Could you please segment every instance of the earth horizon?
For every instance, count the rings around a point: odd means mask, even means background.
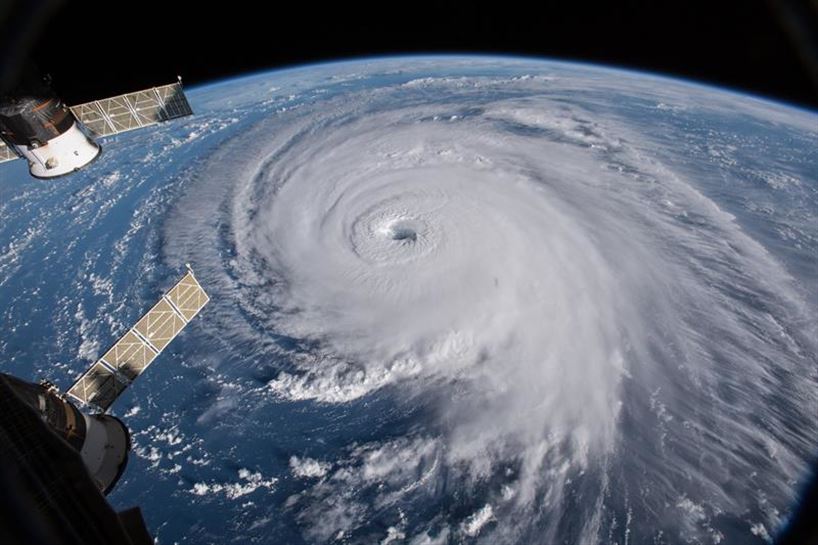
[[[158,543],[251,543],[330,544],[770,543],[793,511],[818,448],[818,113],[690,82],[591,65],[526,58],[486,56],[423,56],[358,59],[241,76],[186,90],[194,116],[101,140],[100,159],[74,175],[51,181],[32,181],[22,160],[0,165],[0,309],[5,327],[0,349],[3,372],[68,387],[190,263],[212,302],[112,408],[131,430],[134,447],[128,469],[109,499],[117,509],[139,505]]]

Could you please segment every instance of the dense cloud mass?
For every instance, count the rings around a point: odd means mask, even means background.
[[[747,515],[769,528],[779,524],[772,498],[787,505],[814,425],[798,440],[786,432],[787,421],[815,401],[814,383],[798,377],[814,359],[815,345],[802,325],[813,319],[786,270],[692,182],[650,153],[650,145],[625,119],[602,115],[547,92],[560,84],[545,75],[507,78],[424,78],[320,100],[259,124],[221,150],[199,182],[208,198],[189,197],[198,216],[219,217],[221,231],[205,225],[179,230],[205,240],[200,257],[257,326],[249,331],[243,317],[225,323],[237,337],[274,334],[297,341],[288,354],[291,364],[266,384],[277,400],[347,403],[389,386],[401,404],[432,396],[429,421],[412,430],[411,436],[353,448],[339,469],[291,500],[311,539],[330,542],[342,531],[353,537],[389,513],[406,513],[415,502],[439,502],[464,492],[478,502],[464,517],[444,510],[426,522],[396,519],[395,528],[415,527],[417,543],[486,537],[489,542],[594,542],[606,535],[666,535],[668,540],[720,540]],[[781,394],[784,383],[796,387],[789,399]]]
[[[271,517],[294,521],[299,539],[312,543],[709,543],[763,540],[782,524],[818,441],[816,426],[816,288],[808,273],[818,234],[809,217],[788,215],[792,201],[816,203],[815,151],[793,145],[790,157],[772,157],[765,141],[786,133],[803,144],[816,136],[804,114],[748,99],[641,76],[541,63],[396,62],[344,67],[337,81],[325,74],[307,90],[287,88],[299,73],[251,79],[226,100],[217,87],[202,92],[203,107],[214,123],[234,120],[239,127],[180,176],[182,191],[169,202],[160,230],[165,261],[190,260],[214,299],[200,336],[217,340],[208,359],[223,377],[218,398],[196,418],[205,427],[227,412],[244,406],[246,434],[279,410],[332,414],[333,438],[324,447],[268,445],[275,465],[241,470],[239,484],[193,483],[194,496],[216,491],[248,497],[258,483],[282,493],[269,501]],[[752,208],[739,218],[744,162],[765,182],[763,191],[784,194],[766,218]],[[772,248],[773,226],[788,225],[790,241],[801,253]],[[244,469],[240,448],[229,452]],[[766,170],[749,161],[768,161]]]

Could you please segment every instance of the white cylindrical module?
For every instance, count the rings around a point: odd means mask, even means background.
[[[41,87],[33,94],[14,97],[1,97],[0,102],[0,138],[19,155],[28,161],[31,174],[39,178],[51,178],[71,173],[88,164],[100,154],[100,148],[90,137],[85,134],[69,108],[65,105],[45,87]]]
[[[4,375],[6,382],[23,402],[28,404],[51,429],[58,436],[79,454],[89,473],[101,492],[108,494],[114,487],[125,470],[131,445],[129,431],[122,421],[108,414],[86,414],[64,398],[53,386],[46,384],[33,384],[9,375]]]
[[[126,427],[118,418],[105,414],[90,415],[82,413],[85,423],[86,433],[80,454],[91,475],[97,483],[101,491],[106,494],[112,489],[124,471],[130,447],[130,437]]]
[[[49,140],[43,145],[35,147],[14,145],[18,153],[28,160],[30,173],[37,178],[52,178],[73,172],[90,163],[101,152],[100,147],[83,132],[76,121],[67,131]]]

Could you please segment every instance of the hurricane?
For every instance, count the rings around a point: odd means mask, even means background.
[[[192,439],[199,458],[179,453],[164,461],[156,426],[136,434],[143,458],[179,488],[174,494],[205,503],[223,497],[264,513],[255,541],[317,543],[732,543],[770,540],[792,507],[818,442],[815,228],[815,150],[809,145],[767,168],[765,189],[776,181],[803,214],[789,232],[790,247],[771,243],[776,231],[752,222],[764,209],[738,210],[737,165],[771,150],[753,139],[755,123],[814,143],[814,116],[695,86],[529,60],[494,73],[486,60],[452,65],[423,76],[424,64],[350,65],[341,79],[323,75],[309,86],[269,76],[235,87],[252,96],[201,100],[208,121],[158,155],[218,133],[175,178],[175,187],[137,202],[135,211],[161,210],[144,243],[167,268],[190,262],[213,300],[195,336],[201,358],[187,364],[208,395],[186,404],[191,415],[175,433]],[[751,127],[745,142],[730,141],[700,117],[704,110],[733,120],[736,108]],[[157,269],[144,259],[132,274],[156,279]],[[235,480],[200,472],[221,463]],[[138,485],[130,479],[124,488],[138,495]]]

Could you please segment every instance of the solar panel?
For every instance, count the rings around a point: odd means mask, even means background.
[[[172,341],[186,325],[184,317],[179,314],[164,297],[135,325],[134,329],[158,351],[160,351]]]
[[[209,298],[193,275],[192,271],[188,271],[150,310],[71,386],[67,393],[72,397],[86,404],[95,406],[105,412],[130,383],[143,373],[161,352],[201,310],[208,302]]]
[[[183,91],[179,82],[147,89],[73,106],[71,110],[77,119],[96,136],[107,136],[181,117],[192,115],[192,111]]]
[[[105,410],[110,406],[127,387],[128,383],[120,378],[110,369],[102,363],[98,361],[89,368],[71,388],[68,393],[73,397],[89,405],[95,405]]]
[[[147,344],[132,331],[128,331],[122,338],[102,356],[101,360],[111,368],[121,373],[130,381],[134,380],[138,375],[142,373],[158,354],[158,352]]]
[[[208,296],[200,286],[191,273],[184,277],[168,292],[166,296],[170,302],[178,309],[187,321],[190,321],[209,300]]]

